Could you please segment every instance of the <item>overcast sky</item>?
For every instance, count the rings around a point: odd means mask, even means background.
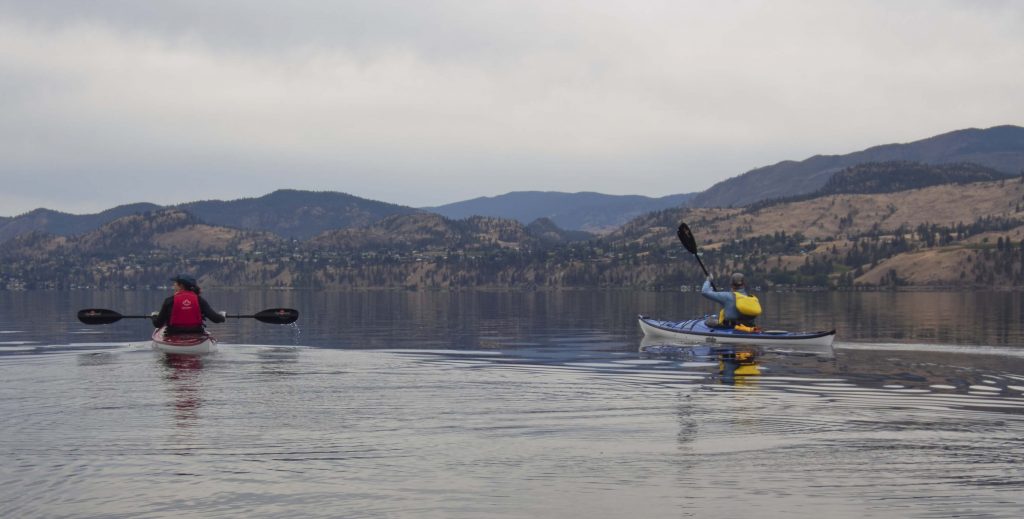
[[[1024,2],[1003,1],[561,1],[557,0],[365,1],[18,1],[0,0],[0,217],[42,207],[87,214],[130,202],[168,203],[259,196],[280,188],[341,191],[367,198],[419,207],[521,190],[580,191],[657,196],[698,191],[755,167],[822,154],[841,154],[884,143],[907,142],[958,129],[1024,123]]]

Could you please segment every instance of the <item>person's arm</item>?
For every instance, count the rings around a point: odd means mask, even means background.
[[[732,300],[732,294],[729,292],[716,292],[711,287],[710,277],[704,283],[701,292],[703,296],[720,304],[725,305]]]
[[[200,306],[201,310],[204,317],[215,323],[222,323],[226,321],[225,316],[218,312],[214,311],[207,301],[203,298],[199,296]]]
[[[173,297],[166,298],[161,307],[159,314],[153,319],[153,323],[156,328],[164,327],[168,323],[173,304]]]

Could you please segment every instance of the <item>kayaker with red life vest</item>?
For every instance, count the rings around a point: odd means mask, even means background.
[[[702,290],[703,296],[722,305],[723,309],[715,316],[708,317],[705,322],[709,327],[718,328],[734,328],[752,331],[756,317],[761,314],[760,304],[756,297],[748,294],[746,288],[745,280],[742,273],[737,272],[731,275],[731,291],[715,291],[711,286],[711,277],[709,276],[703,285]]]
[[[204,318],[216,323],[223,323],[226,319],[226,312],[215,312],[207,301],[200,296],[200,290],[194,278],[186,275],[179,275],[172,278],[174,294],[170,297],[166,298],[159,313],[153,319],[154,326],[158,328],[166,326],[165,334],[203,333],[204,329],[203,322]]]

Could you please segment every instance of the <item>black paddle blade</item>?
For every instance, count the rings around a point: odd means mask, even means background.
[[[678,229],[677,235],[680,241],[689,252],[693,254],[697,254],[697,247],[695,239],[690,229],[685,222],[681,222]]]
[[[254,315],[253,317],[261,322],[275,324],[290,324],[294,322],[298,319],[299,315],[298,311],[294,309],[284,308],[278,308],[274,309],[269,309],[261,311]]]
[[[119,321],[124,317],[120,314],[112,310],[104,309],[84,309],[77,312],[77,317],[82,323],[90,325],[109,324]]]

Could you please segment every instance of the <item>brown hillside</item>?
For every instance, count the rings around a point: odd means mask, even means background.
[[[858,195],[836,195],[764,208],[752,213],[737,213],[709,224],[701,230],[701,236],[716,236],[728,239],[743,238],[783,232],[788,234],[803,233],[807,238],[824,239],[845,234],[854,234],[870,231],[876,224],[881,231],[891,231],[903,227],[912,228],[924,223],[947,225],[973,222],[983,217],[1024,215],[1018,208],[1024,209],[1024,184],[1017,180],[987,182],[963,185],[944,185],[897,193]],[[701,217],[704,210],[693,210],[692,220]],[[720,210],[712,209],[710,215],[723,216]]]
[[[740,208],[707,208],[667,210],[636,219],[608,237],[617,246],[678,246],[674,227],[684,220],[693,229],[702,250],[708,253],[707,262],[720,262],[715,271],[740,268],[763,273],[774,271],[796,272],[826,261],[835,266],[828,277],[835,283],[846,275],[850,284],[938,286],[999,286],[1016,283],[1020,266],[1010,268],[996,252],[997,241],[1009,239],[1016,251],[1024,237],[1024,228],[976,233],[944,245],[926,246],[914,231],[922,224],[953,228],[959,224],[970,225],[985,219],[1024,220],[1024,184],[1019,179],[960,184],[949,184],[887,194],[843,194],[775,205],[751,211]],[[755,257],[718,254],[718,250],[735,241],[774,235],[784,233],[788,236],[803,235],[806,240],[797,250]],[[846,263],[855,243],[851,239],[863,240],[865,236],[876,236],[880,244],[900,239],[909,244],[910,251],[898,252],[880,261],[851,264]],[[894,232],[902,228],[904,232],[897,237]]]
[[[250,252],[256,248],[257,237],[262,237],[265,241],[281,239],[268,233],[256,233],[234,229],[203,224],[198,224],[155,235],[151,241],[156,246],[163,249],[169,249],[184,252]]]
[[[969,264],[976,254],[973,250],[961,248],[942,248],[902,254],[881,262],[877,267],[868,271],[856,279],[855,283],[878,285],[883,284],[883,278],[893,269],[901,279],[912,285],[926,286],[930,285],[949,286],[961,283],[960,274],[969,268]]]
[[[979,268],[987,272],[994,270],[982,258],[982,250],[991,250],[1000,238],[1008,239],[1018,247],[1024,237],[1024,226],[999,233],[993,232],[980,234],[946,247],[900,254],[882,262],[854,280],[857,284],[879,285],[892,270],[904,284],[918,286],[944,286],[977,285],[977,272]],[[1013,281],[993,272],[994,281],[999,286],[1011,285]]]

